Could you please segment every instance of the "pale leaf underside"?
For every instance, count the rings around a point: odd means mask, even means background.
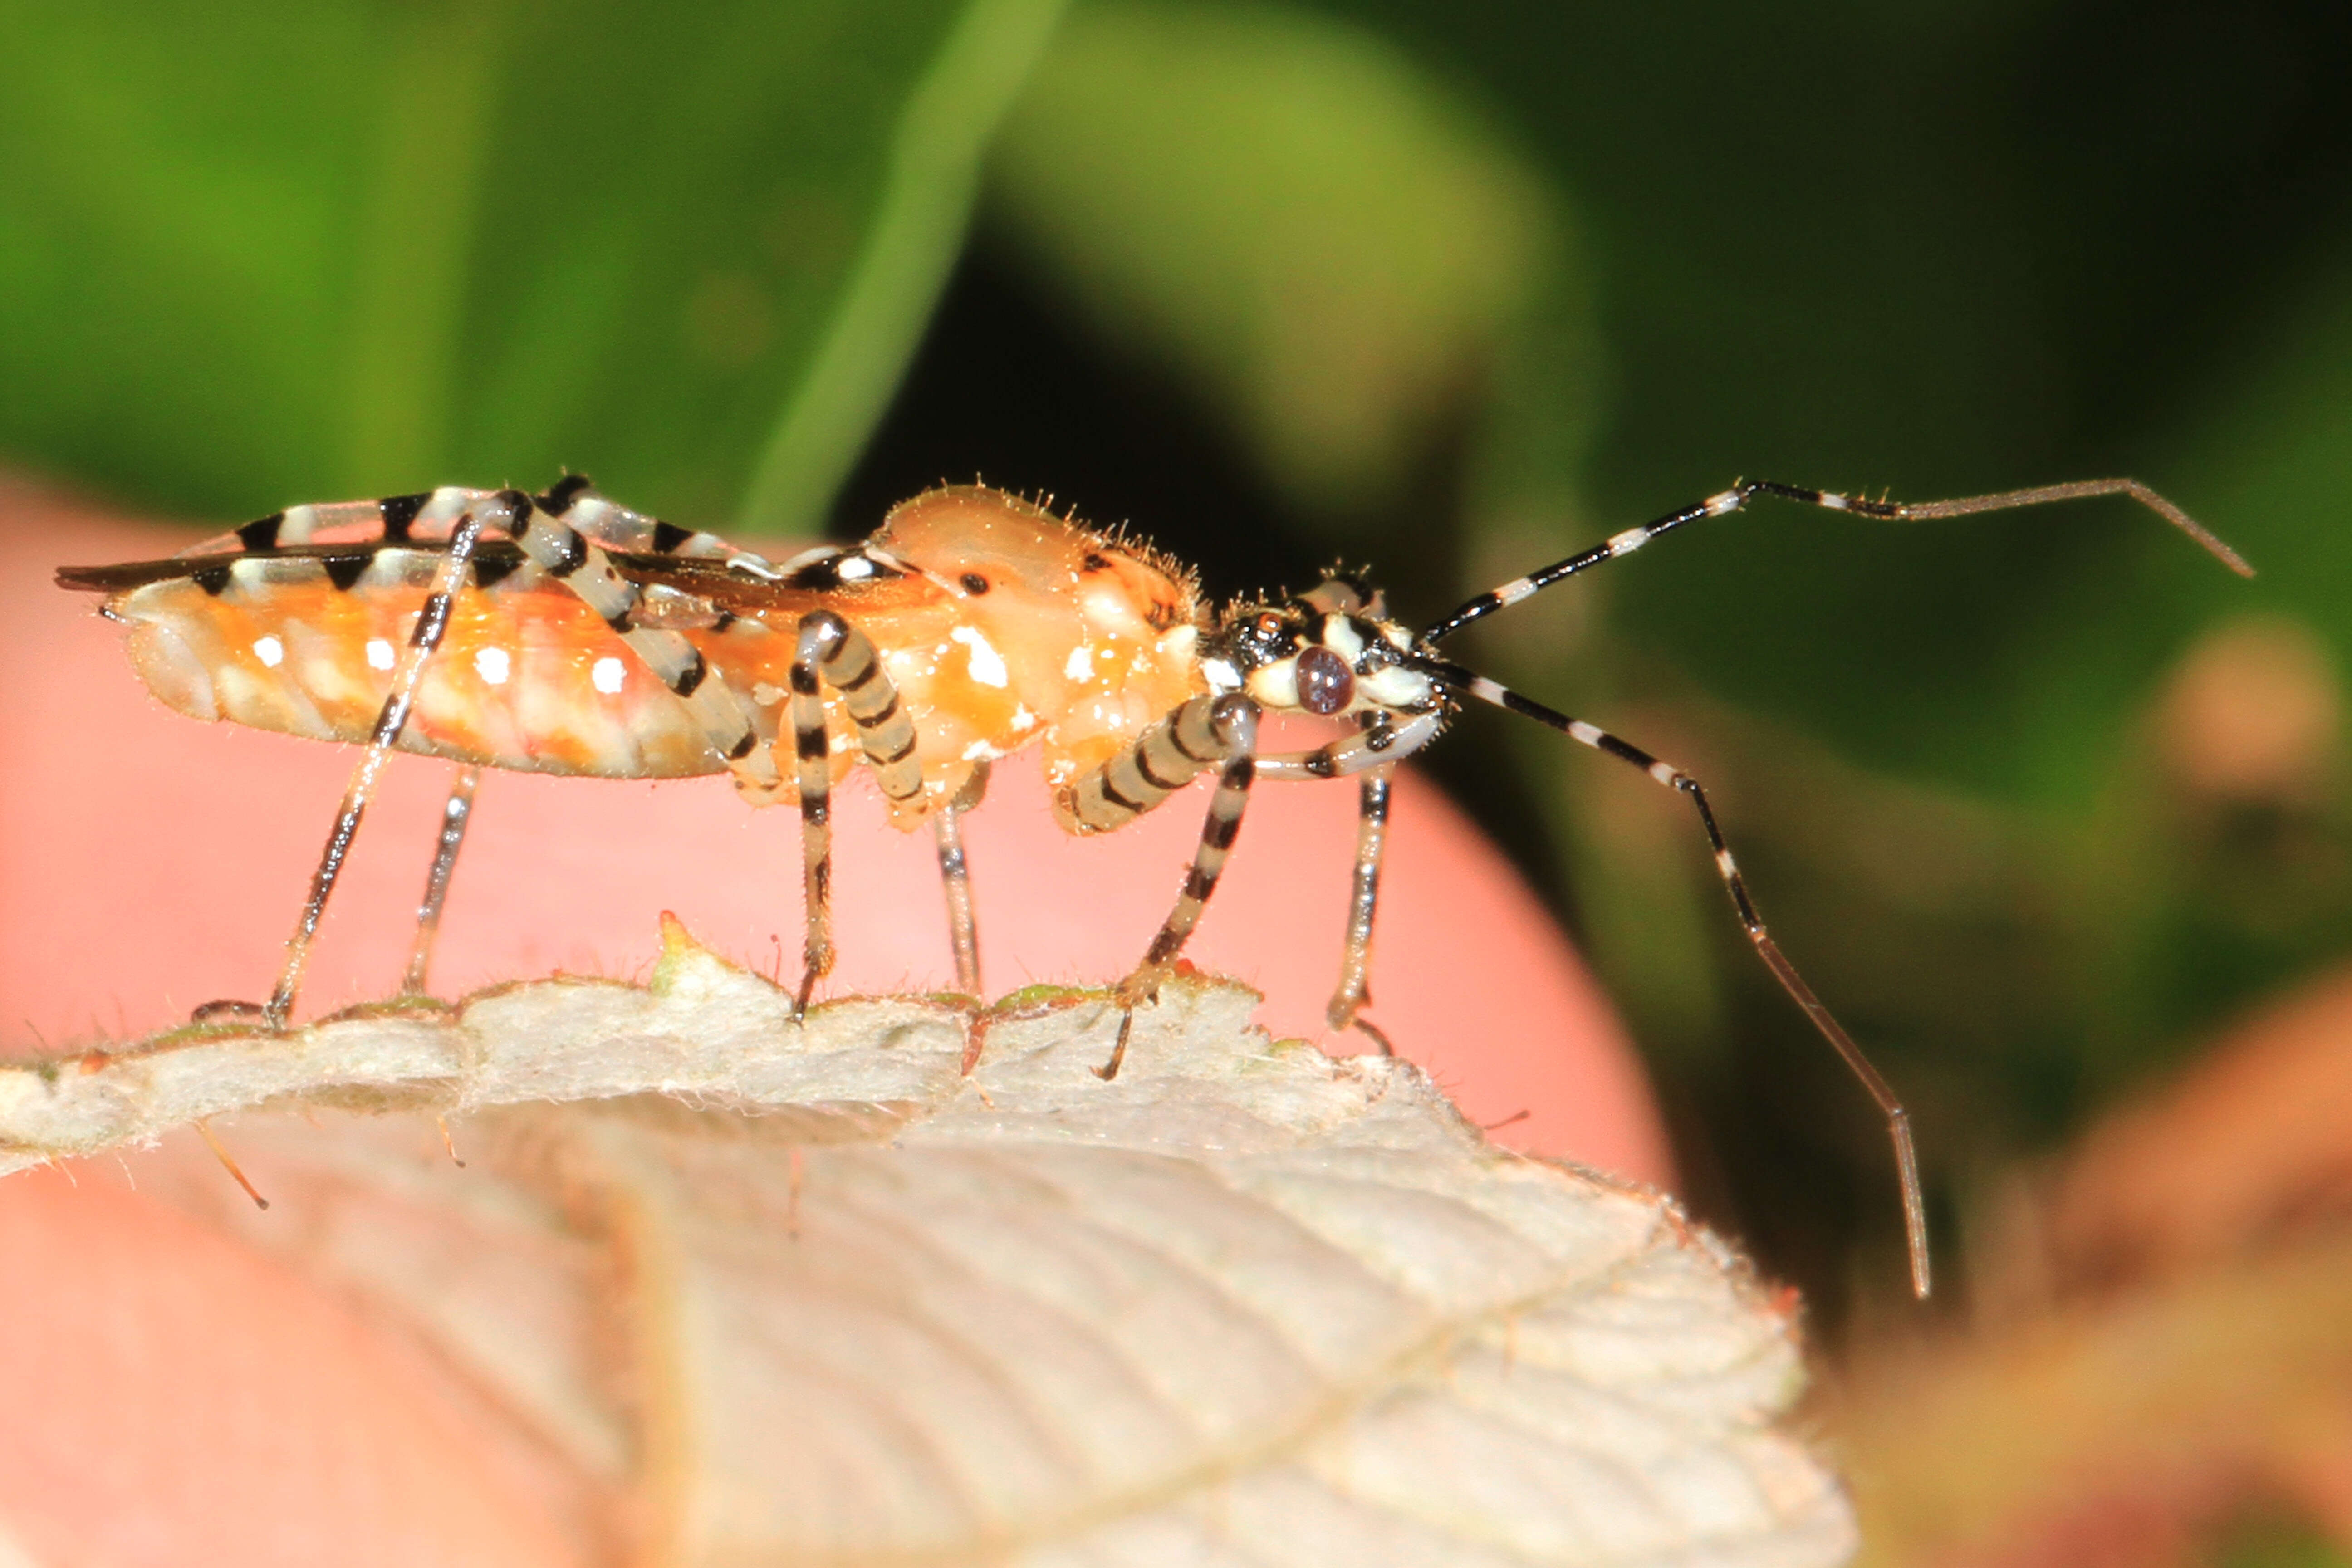
[[[142,1177],[395,1314],[611,1506],[584,1528],[656,1560],[691,1564],[1011,1562],[1026,1564],[1832,1564],[1852,1552],[1850,1512],[1836,1482],[1780,1423],[1801,1379],[1791,1325],[1741,1267],[1656,1195],[1490,1146],[1413,1068],[1375,1057],[1336,1061],[1250,1028],[1254,994],[1228,983],[1181,979],[1141,1015],[1119,1079],[1096,1079],[1115,1019],[1099,996],[994,1015],[976,1071],[960,1072],[971,1014],[919,998],[843,1001],[792,1025],[777,989],[672,932],[649,988],[563,979],[486,992],[450,1012],[347,1016],[284,1037],[187,1030],[113,1053],[0,1070],[0,1171],[144,1142],[206,1116],[274,1201],[265,1215],[173,1149]],[[445,1113],[467,1164],[451,1163],[428,1117],[317,1118],[318,1108]]]

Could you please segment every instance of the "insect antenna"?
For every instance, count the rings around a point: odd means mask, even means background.
[[[1840,1022],[1827,1009],[1769,932],[1753,902],[1701,784],[1689,774],[1598,727],[1557,711],[1454,663],[1417,654],[1406,661],[1457,695],[1469,697],[1535,721],[1643,773],[1656,784],[1677,792],[1691,803],[1711,849],[1715,865],[1748,940],[1778,982],[1838,1053],[1877,1105],[1886,1121],[1897,1167],[1913,1287],[1918,1298],[1930,1294],[1931,1272],[1924,1200],[1908,1114],[1898,1097]]]
[[[1886,1120],[1896,1156],[1915,1291],[1927,1297],[1930,1277],[1924,1205],[1908,1116],[1893,1090],[1770,937],[1757,912],[1701,784],[1687,773],[1597,728],[1546,707],[1433,653],[1436,645],[1475,622],[1591,568],[1632,552],[1658,536],[1693,521],[1741,510],[1759,496],[1885,521],[1929,521],[2111,496],[2123,496],[2154,512],[2242,577],[2254,571],[2232,548],[2160,493],[2137,479],[2119,478],[2060,483],[1934,501],[1905,502],[1822,490],[1766,479],[1744,480],[1471,599],[1421,634],[1405,662],[1451,691],[1528,717],[1635,768],[1689,799],[1699,819],[1727,893],[1758,955],[1872,1095]]]
[[[2164,496],[2136,479],[2121,478],[2062,483],[1936,501],[1905,502],[1832,492],[1766,479],[1742,480],[1726,490],[1678,509],[1470,600],[1423,634],[1422,644],[1434,645],[1484,616],[1519,602],[1584,571],[1630,553],[1658,536],[1693,521],[1740,510],[1759,495],[1884,521],[1927,521],[2015,510],[2053,503],[2121,495],[2157,513],[2242,577],[2253,577],[2253,568],[2233,549]]]

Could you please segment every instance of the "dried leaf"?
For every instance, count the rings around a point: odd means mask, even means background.
[[[2175,1082],[2106,1118],[2072,1156],[2049,1207],[2050,1271],[2069,1284],[2098,1284],[2147,1276],[2168,1277],[2244,1255],[2293,1231],[2341,1224],[2352,1203],[2352,973],[2337,969],[2298,989],[2232,1032]]]
[[[2248,1510],[2287,1511],[2343,1546],[2352,1531],[2352,1233],[2343,1222],[2351,1183],[2352,979],[2338,970],[2298,989],[2235,1028],[2175,1080],[2107,1115],[2072,1148],[2049,1179],[2017,1181],[1975,1260],[1976,1323],[1969,1335],[1864,1354],[1838,1419],[1875,1563],[2168,1564],[2189,1560]]]
[[[1833,1563],[1853,1545],[1846,1504],[1832,1478],[1777,1424],[1800,1380],[1790,1324],[1728,1255],[1656,1195],[1491,1147],[1413,1068],[1377,1057],[1339,1062],[1248,1028],[1254,995],[1230,984],[1184,978],[1139,1016],[1125,1071],[1098,1081],[1114,1015],[1091,993],[1022,997],[992,1016],[977,1070],[961,1072],[970,1015],[915,997],[841,1002],[793,1025],[775,987],[701,951],[675,926],[648,989],[568,979],[485,992],[448,1015],[350,1015],[283,1037],[188,1029],[128,1051],[0,1073],[0,1166],[121,1146],[208,1115],[275,1203],[261,1215],[182,1150],[173,1192],[396,1313],[579,1470],[635,1500],[635,1549],[659,1562]],[[415,1115],[312,1125],[291,1107],[434,1110],[453,1115],[462,1169]]]
[[[2341,1453],[2352,1361],[2352,1238],[2337,1236],[2223,1269],[2205,1271],[1906,1358],[1882,1357],[1860,1373],[1837,1424],[1840,1447],[1850,1456],[1873,1563],[2165,1563],[2246,1500],[2294,1495],[2320,1523],[2352,1520]]]

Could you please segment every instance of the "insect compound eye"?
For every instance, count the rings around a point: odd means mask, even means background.
[[[1297,679],[1300,705],[1308,711],[1326,716],[1343,710],[1354,698],[1354,676],[1344,659],[1328,648],[1315,645],[1302,651],[1297,660]]]
[[[961,585],[970,594],[978,595],[987,593],[991,585],[989,580],[980,573],[965,573],[961,579]]]

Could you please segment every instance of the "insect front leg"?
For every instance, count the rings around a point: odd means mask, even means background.
[[[1383,1056],[1395,1054],[1386,1035],[1359,1015],[1370,1000],[1369,975],[1373,929],[1394,765],[1387,763],[1365,773],[1360,785],[1359,833],[1339,982],[1327,1008],[1327,1022],[1333,1030],[1360,1029],[1376,1043]]]
[[[1192,866],[1180,896],[1137,969],[1119,986],[1121,1016],[1118,1039],[1109,1059],[1095,1072],[1107,1080],[1116,1077],[1127,1049],[1136,1007],[1156,996],[1212,897],[1241,825],[1255,778],[1259,706],[1245,695],[1192,699],[1139,737],[1134,745],[1071,785],[1066,808],[1083,827],[1094,830],[1120,826],[1149,809],[1211,765],[1223,764]]]
[[[863,757],[885,795],[898,804],[915,798],[923,789],[916,731],[870,639],[834,612],[818,609],[800,621],[791,677],[790,717],[794,734],[797,786],[803,829],[804,913],[804,971],[795,996],[794,1017],[803,1016],[816,981],[830,971],[835,959],[831,929],[830,744],[820,686],[829,685],[839,693],[857,731]]]
[[[1339,981],[1327,1010],[1327,1022],[1335,1031],[1356,1027],[1373,1040],[1384,1056],[1395,1054],[1386,1035],[1360,1015],[1368,1001],[1371,942],[1395,762],[1425,747],[1444,728],[1446,716],[1441,710],[1398,719],[1389,714],[1368,715],[1360,732],[1309,752],[1269,755],[1257,760],[1258,776],[1286,781],[1323,780],[1361,774],[1358,843]]]

